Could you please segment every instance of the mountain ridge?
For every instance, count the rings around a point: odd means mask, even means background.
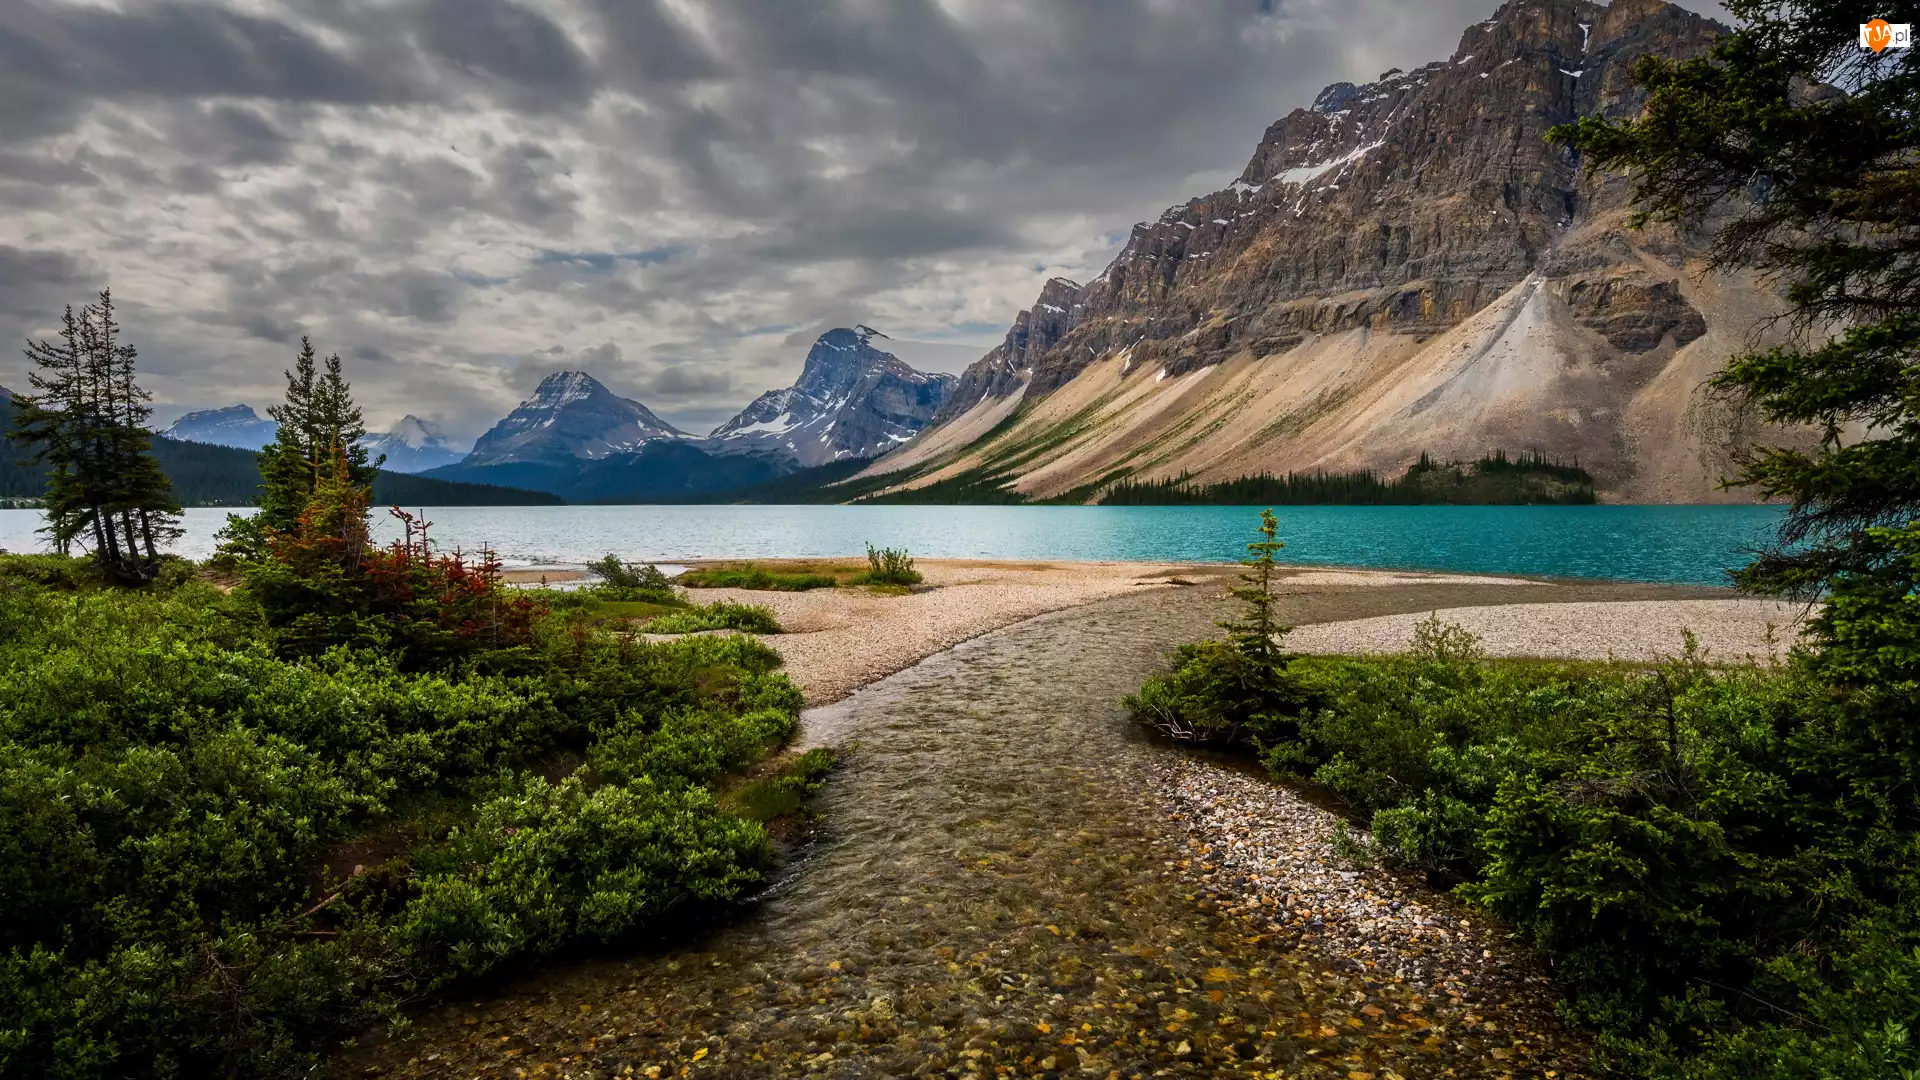
[[[274,440],[278,426],[273,420],[261,417],[247,404],[235,404],[230,406],[187,412],[158,434],[169,439],[250,450],[258,450]]]
[[[557,463],[572,459],[589,459],[634,450],[655,439],[679,439],[691,437],[661,420],[640,402],[615,395],[591,375],[580,371],[559,371],[546,375],[533,393],[481,436],[460,464],[467,467],[523,462]]]
[[[463,460],[466,454],[453,448],[446,435],[434,424],[409,412],[387,432],[367,435],[361,441],[373,459],[385,458],[383,468],[396,473],[415,474]]]
[[[1752,279],[1705,276],[1701,241],[1666,227],[1629,230],[1626,180],[1584,173],[1572,155],[1544,141],[1548,128],[1584,115],[1637,113],[1642,101],[1627,72],[1639,55],[1698,56],[1724,28],[1660,0],[1514,0],[1463,32],[1451,57],[1363,84],[1337,83],[1267,127],[1238,180],[1135,225],[1117,257],[1090,283],[1051,279],[996,347],[967,369],[931,429],[863,474],[911,487],[971,476],[1034,498],[1060,497],[1121,479],[1156,480],[1184,473],[1209,482],[1266,471],[1402,470],[1423,451],[1466,460],[1499,448],[1591,462],[1609,498],[1659,501],[1726,499],[1715,487],[1731,442],[1753,436],[1744,419],[1696,390],[1778,301]]]

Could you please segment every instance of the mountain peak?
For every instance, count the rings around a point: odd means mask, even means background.
[[[170,439],[257,450],[274,440],[278,425],[272,420],[262,418],[247,404],[235,404],[219,408],[194,411],[183,415],[160,434]]]
[[[598,458],[634,450],[653,440],[686,438],[686,434],[664,422],[638,401],[619,397],[586,372],[558,371],[543,378],[533,394],[479,439],[464,464],[479,465],[526,461],[557,461]]]
[[[417,473],[458,462],[464,457],[464,453],[455,449],[437,425],[408,413],[385,433],[365,435],[361,441],[374,458],[384,457],[382,468],[392,472]]]
[[[799,380],[792,386],[763,394],[738,415],[715,429],[710,438],[729,442],[744,449],[792,456],[803,467],[854,457],[873,457],[907,440],[929,424],[955,381],[952,375],[922,373],[871,344],[872,338],[887,336],[862,323],[851,328],[834,328],[822,334],[808,351]]]
[[[1488,19],[1464,27],[1453,55],[1359,84],[1338,81],[1267,127],[1238,180],[1136,225],[1114,260],[1084,288],[1049,280],[1032,308],[1017,314],[1002,343],[966,370],[930,434],[889,465],[916,483],[953,461],[1019,460],[1017,491],[1052,497],[1119,475],[1208,477],[1321,468],[1398,470],[1422,450],[1471,458],[1491,446],[1520,446],[1593,464],[1597,478],[1662,498],[1720,470],[1724,446],[1652,438],[1650,432],[1707,430],[1668,413],[1691,405],[1646,387],[1696,385],[1691,374],[1657,382],[1654,372],[1706,369],[1715,341],[1698,346],[1714,318],[1737,318],[1738,304],[1711,311],[1712,294],[1688,288],[1683,268],[1701,252],[1675,230],[1629,229],[1631,180],[1588,171],[1546,131],[1581,118],[1635,116],[1646,101],[1630,74],[1642,56],[1688,59],[1708,51],[1722,27],[1663,0],[1508,0]],[[1082,398],[1104,402],[1098,420],[1069,430],[1051,428],[1067,410],[1015,410],[1094,372]]]
[[[559,371],[546,376],[538,386],[530,403],[538,403],[544,407],[557,408],[575,402],[602,396],[613,396],[606,387],[587,373],[579,371]]]

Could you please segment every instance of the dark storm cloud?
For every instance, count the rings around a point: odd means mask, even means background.
[[[688,27],[664,9],[659,0],[593,0],[592,9],[599,18],[610,58],[608,69],[630,85],[677,83],[718,74],[722,69]]]
[[[1237,174],[1266,126],[1332,83],[1440,58],[1497,0],[645,0],[123,0],[116,4],[0,0],[0,335],[45,332],[65,304],[110,281],[131,314],[162,404],[269,403],[300,333],[345,356],[376,424],[413,411],[471,435],[526,396],[542,374],[568,365],[602,373],[617,392],[660,399],[688,429],[704,430],[762,390],[791,380],[818,329],[863,321],[928,346],[918,354],[952,368],[957,349],[985,349],[1050,274],[1096,275],[1131,225]],[[0,342],[0,383],[24,382],[16,350]]]
[[[404,72],[363,65],[328,48],[290,24],[203,3],[142,2],[119,10],[48,3],[44,0],[12,0],[0,28],[0,62],[18,79],[46,88],[65,86],[88,95],[148,94],[171,97],[237,95],[270,99],[354,103],[402,100],[413,96]]]
[[[674,402],[727,391],[733,388],[733,381],[726,371],[687,364],[678,364],[657,371],[641,380],[639,390],[665,401]]]
[[[54,297],[71,293],[76,307],[90,299],[87,294],[95,279],[86,272],[78,259],[60,251],[27,250],[0,243],[0,313],[18,315],[39,315],[54,308]]]
[[[591,95],[593,80],[586,57],[559,27],[530,7],[501,0],[428,0],[421,14],[421,39],[429,51],[460,71],[502,87],[520,103],[537,108],[578,102]]]

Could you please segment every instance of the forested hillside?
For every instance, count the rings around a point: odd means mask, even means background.
[[[261,480],[253,451],[163,438],[153,439],[152,452],[172,482],[175,495],[183,506],[248,506],[254,503]],[[373,483],[373,499],[376,504],[437,505],[559,505],[565,500],[547,493],[493,485],[445,480],[381,471]],[[0,499],[38,498],[45,489],[45,468],[21,463],[22,453],[12,445],[0,445]],[[0,398],[0,431],[12,428],[11,402]]]

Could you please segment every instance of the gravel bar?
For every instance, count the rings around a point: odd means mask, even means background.
[[[1805,605],[1747,598],[1515,604],[1442,609],[1430,614],[1402,614],[1298,627],[1284,642],[1289,650],[1305,653],[1377,654],[1405,651],[1417,624],[1433,614],[1478,636],[1487,655],[1495,656],[1652,662],[1681,652],[1683,630],[1692,632],[1712,662],[1767,661],[1782,658],[1797,638],[1808,611]]]
[[[1557,1017],[1555,985],[1539,963],[1497,922],[1416,877],[1379,866],[1354,866],[1336,852],[1334,840],[1339,817],[1280,785],[1203,760],[1172,756],[1155,767],[1155,780],[1169,804],[1169,819],[1187,829],[1188,871],[1198,886],[1217,896],[1229,910],[1262,923],[1281,941],[1324,958],[1329,967],[1392,989],[1398,997],[1429,1002],[1429,1039],[1448,1040],[1470,1032],[1475,1039],[1500,1043],[1488,1052],[1493,1060],[1510,1065],[1517,1076],[1584,1077],[1584,1039]]]

